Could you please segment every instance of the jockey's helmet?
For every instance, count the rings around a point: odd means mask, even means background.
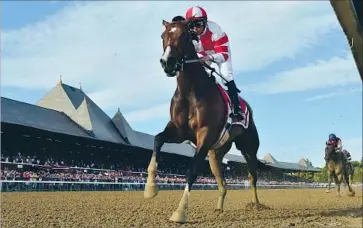
[[[333,133],[332,132],[329,136],[329,141],[336,141],[337,138],[335,134]]]
[[[190,20],[190,26],[191,28],[196,27],[203,28],[203,30],[206,26],[208,18],[206,11],[201,7],[197,6],[196,6],[189,8],[186,13],[185,18],[188,20]]]

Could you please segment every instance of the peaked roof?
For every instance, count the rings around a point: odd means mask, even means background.
[[[119,131],[122,132],[132,145],[146,149],[153,150],[154,146],[154,136],[149,134],[133,130],[132,128],[122,114],[118,108],[118,110],[112,119],[112,120]],[[173,153],[190,157],[194,157],[195,149],[188,144],[183,144],[165,143],[161,149],[162,152],[166,152]]]
[[[56,86],[43,97],[37,104],[39,106],[63,112],[67,115],[74,121],[81,126],[88,132],[94,135],[98,139],[112,142],[125,144],[124,136],[118,130],[109,116],[100,109],[82,90],[73,87],[59,82]]]
[[[146,147],[142,146],[143,144],[137,136],[134,131],[126,120],[118,108],[118,111],[117,111],[112,119],[112,121],[118,130],[125,138],[130,144],[139,146],[140,147],[144,148]]]
[[[49,92],[45,94],[43,98],[42,98],[35,104],[38,106],[55,110],[60,112],[64,112],[66,115],[70,116],[75,110],[78,106],[74,106],[70,96],[68,95],[66,91],[68,86],[64,85],[61,81],[56,86],[52,88]]]
[[[267,162],[269,163],[278,164],[279,162],[269,153],[267,153],[264,157],[263,159]]]

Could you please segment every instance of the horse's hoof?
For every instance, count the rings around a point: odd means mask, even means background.
[[[174,211],[172,215],[169,220],[177,223],[185,223],[186,221],[186,216],[184,212]]]
[[[218,208],[214,210],[215,212],[219,213],[223,213],[223,209],[220,209]]]
[[[354,197],[352,196],[355,196],[355,192],[353,191],[351,192],[350,193],[349,191],[348,196]]]
[[[157,185],[145,185],[144,196],[145,199],[149,199],[154,197],[158,194],[158,190]]]

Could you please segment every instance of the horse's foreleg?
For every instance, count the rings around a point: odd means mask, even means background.
[[[332,173],[328,170],[327,169],[328,179],[328,190],[326,190],[326,193],[330,193],[331,187],[331,177]]]
[[[162,132],[156,135],[154,139],[154,148],[150,162],[148,168],[148,173],[147,182],[145,186],[144,194],[144,198],[152,198],[156,196],[158,192],[157,185],[155,182],[155,178],[157,171],[157,167],[160,155],[160,151],[162,147],[165,143],[179,143],[183,142],[183,140],[179,130],[174,124],[170,121]]]
[[[339,196],[341,196],[340,193],[340,187],[342,180],[342,174],[340,173],[341,174],[336,175],[338,174],[334,175],[334,177],[337,190],[337,196],[341,197]]]
[[[179,203],[179,205],[176,211],[175,210],[170,218],[171,222],[172,221],[180,223],[184,223],[187,219],[186,212],[189,202],[189,198],[190,192],[195,181],[196,181],[200,165],[205,159],[211,144],[207,142],[207,128],[203,128],[197,132],[197,148],[194,155],[193,159],[188,168],[187,177],[187,183],[182,197]]]
[[[232,144],[230,144],[222,148],[217,151],[211,150],[209,152],[209,161],[211,170],[216,179],[218,187],[219,195],[217,207],[217,211],[223,211],[224,200],[227,193],[226,186],[226,179],[225,181],[222,165],[222,160],[224,156],[229,150]]]

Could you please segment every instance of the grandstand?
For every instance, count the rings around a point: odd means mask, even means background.
[[[17,175],[24,179],[31,179],[29,171],[39,178],[39,171],[33,170],[46,169],[40,179],[45,180],[59,180],[60,176],[62,180],[81,180],[87,174],[96,180],[109,181],[120,179],[131,181],[145,181],[145,173],[152,152],[154,136],[149,134],[133,130],[130,125],[118,109],[112,119],[80,89],[65,84],[60,80],[47,94],[34,105],[1,97],[1,136],[2,140],[1,149],[2,179],[7,179],[4,172],[10,175],[10,179]],[[162,149],[162,154],[159,169],[161,173],[159,180],[184,182],[183,177],[188,161],[194,154],[194,148],[188,144],[165,144]],[[310,166],[303,158],[297,163],[280,162],[273,158],[271,154],[267,154],[261,161],[281,172],[319,172],[317,168]],[[226,174],[232,183],[234,178],[244,178],[246,173],[241,172],[246,163],[242,156],[227,153],[225,162]],[[214,182],[213,178],[207,179],[203,178],[211,175],[208,162],[205,162],[199,183]],[[72,176],[65,174],[64,170],[73,170]],[[101,169],[106,176],[97,176]],[[61,174],[58,170],[63,170]]]

